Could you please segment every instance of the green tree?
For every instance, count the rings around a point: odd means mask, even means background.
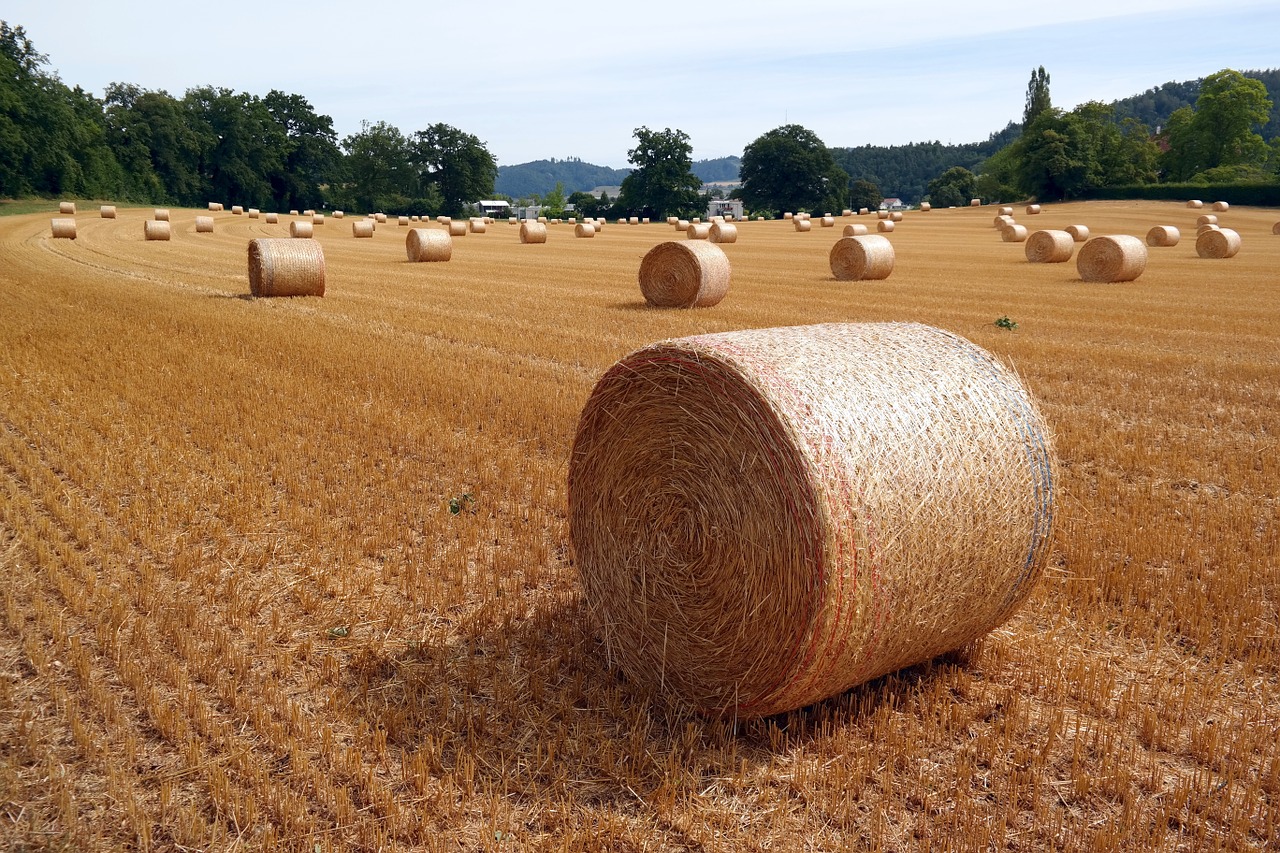
[[[1032,72],[1027,91],[1023,119],[1023,126],[1024,130],[1033,123],[1036,118],[1052,108],[1049,86],[1050,78],[1044,67],[1040,67]]]
[[[335,195],[335,202],[347,208],[364,212],[395,211],[406,209],[416,187],[417,177],[411,164],[408,140],[397,128],[384,121],[373,123],[363,121],[359,132],[345,137],[340,144],[345,154],[342,188]]]
[[[838,211],[844,208],[849,196],[849,175],[837,166],[830,150],[813,132],[793,123],[767,132],[745,147],[741,162],[742,198],[752,210],[769,210],[775,213],[806,211]]]
[[[656,132],[642,126],[633,131],[638,144],[628,152],[628,160],[635,168],[622,182],[617,206],[631,214],[655,217],[697,215],[700,210],[701,200],[698,192],[702,182],[692,171],[692,147],[686,133],[668,128]]]
[[[1182,107],[1170,116],[1165,135],[1168,148],[1162,160],[1168,179],[1176,181],[1191,180],[1198,174],[1221,167],[1263,167],[1269,155],[1267,144],[1256,130],[1268,122],[1272,105],[1264,84],[1229,68],[1205,77],[1194,109]]]
[[[320,208],[325,206],[323,187],[333,182],[338,173],[342,156],[330,116],[316,114],[310,103],[303,96],[272,90],[263,99],[264,107],[285,136],[280,168],[268,175],[275,207],[282,209]]]
[[[409,163],[416,174],[420,193],[428,195],[432,184],[443,201],[444,213],[453,216],[461,214],[464,206],[492,196],[498,171],[496,161],[480,139],[442,122],[415,133],[409,143]]]
[[[187,112],[188,126],[196,133],[200,146],[200,171],[204,185],[200,193],[181,196],[179,201],[195,205],[211,198],[257,207],[267,207],[273,199],[272,185],[267,177],[283,170],[286,132],[275,120],[264,102],[258,97],[220,87],[203,86],[187,90],[182,102]]]
[[[554,189],[544,195],[541,200],[542,214],[549,217],[559,218],[564,216],[566,201],[562,182],[557,182]]]
[[[1013,143],[991,154],[979,167],[976,178],[975,197],[981,198],[990,203],[998,203],[1021,198],[1022,194],[1017,188],[1017,162],[1015,157],[1017,144]]]
[[[855,210],[863,208],[870,210],[877,210],[883,199],[883,195],[879,187],[874,183],[865,179],[853,180],[850,191],[849,206]]]
[[[201,172],[202,139],[190,121],[183,104],[164,91],[152,92],[131,84],[113,83],[106,90],[105,117],[109,142],[126,175],[129,197],[154,203],[197,203],[207,189]]]
[[[940,207],[965,206],[976,194],[977,178],[970,170],[961,166],[954,166],[944,172],[928,184],[929,199],[932,204]]]

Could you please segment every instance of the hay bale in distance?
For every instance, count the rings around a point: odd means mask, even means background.
[[[1077,269],[1083,281],[1109,283],[1131,281],[1137,279],[1145,269],[1148,253],[1143,241],[1130,235],[1110,235],[1091,238],[1081,249],[1077,257]]]
[[[866,225],[858,224],[848,224],[843,228],[842,236],[848,237],[851,236],[860,236],[868,234],[868,229]]]
[[[460,220],[451,220],[447,225],[447,229],[450,236],[455,237],[465,236],[468,232],[468,226],[466,221]]]
[[[970,200],[970,207],[977,207],[981,206],[981,199],[975,198]]]
[[[259,218],[260,214],[259,209],[253,208],[249,208],[247,211],[247,217],[251,219],[255,219]]]
[[[167,220],[150,220],[144,221],[144,237],[145,241],[170,241],[171,237],[171,229],[170,222]]]
[[[1002,206],[998,208],[998,216],[1005,216],[1012,217],[1014,212],[1012,206]]]
[[[893,232],[896,227],[896,223],[891,220],[882,220],[877,222],[877,231],[883,233]]]
[[[1196,199],[1187,201],[1186,207],[1192,209],[1201,209],[1203,206],[1203,201]]]
[[[793,220],[795,215],[791,212],[784,212],[783,217],[784,220]]]
[[[1020,243],[1025,241],[1028,236],[1028,229],[1024,226],[1016,224],[1011,224],[1002,230],[1001,234],[1003,242],[1013,242]]]
[[[738,235],[738,231],[735,225],[727,222],[716,222],[710,226],[708,238],[711,242],[720,244],[729,243],[736,243]]]
[[[691,223],[686,230],[687,238],[691,240],[705,240],[709,238],[711,227],[711,223]]]
[[[892,244],[887,238],[877,235],[843,237],[834,244],[829,254],[829,264],[835,279],[843,281],[887,279],[894,269],[895,252]]]
[[[113,205],[102,205],[100,208],[100,217],[106,219],[115,219],[117,214],[116,207]]]
[[[923,212],[929,212],[932,208],[930,202],[921,202],[919,209]]]
[[[1029,204],[1025,209],[1026,214],[1031,215],[1035,215],[1041,213],[1041,206],[1038,204]]]
[[[1196,223],[1198,227],[1208,224],[1218,224],[1219,221],[1217,216],[1213,214],[1204,214],[1197,217]]]
[[[209,212],[219,212],[223,211],[223,204],[218,202],[208,202],[207,207]]]
[[[1074,250],[1075,242],[1071,235],[1064,230],[1040,230],[1032,234],[1026,239],[1025,252],[1028,261],[1034,263],[1063,263],[1070,259]]]
[[[544,244],[547,240],[547,224],[542,222],[535,222],[526,220],[521,224],[520,233],[520,243],[537,244]]]
[[[899,222],[903,221],[903,213],[900,211],[892,211],[889,216],[889,220],[893,222]]]
[[[56,217],[51,219],[51,237],[55,239],[71,239],[73,240],[77,238],[77,224],[75,219],[68,217]]]
[[[1084,242],[1088,240],[1090,234],[1090,230],[1086,225],[1068,225],[1064,230],[1072,236],[1074,242]]]
[[[452,251],[452,236],[443,229],[411,228],[406,235],[406,252],[409,262],[446,262],[450,260]]]
[[[292,216],[296,216],[300,215],[298,210],[296,209],[290,209],[289,211],[289,215]]]
[[[889,211],[882,209],[877,211],[877,218],[881,220],[885,220],[889,219]]]
[[[1230,206],[1228,202],[1220,200],[1215,202],[1211,205],[1213,210],[1219,212],[1224,212],[1228,210]]]
[[[231,211],[232,215],[243,215],[245,209],[240,205],[233,205]]]
[[[1169,247],[1176,246],[1180,240],[1180,232],[1178,228],[1174,226],[1155,226],[1149,230],[1146,236],[1146,244],[1150,247]]]
[[[1014,222],[1013,215],[1002,213],[993,218],[993,227],[999,230],[1001,230]]]
[[[410,221],[408,215],[397,216],[397,225],[403,227],[409,225]]]
[[[304,243],[286,238],[258,238],[250,241],[248,247],[248,274],[251,294],[256,297],[325,296],[325,262],[321,245],[314,241]]]
[[[374,235],[375,223],[371,220],[352,221],[352,227],[353,237],[358,238],[372,238]]]
[[[647,303],[652,306],[685,308],[710,307],[720,303],[730,288],[731,268],[728,258],[719,246],[703,240],[690,240],[685,242],[669,241],[658,244],[648,251],[642,260],[638,275],[641,291]]]
[[[569,529],[588,612],[606,647],[605,655],[632,681],[709,715],[739,718],[771,715],[811,704],[874,678],[965,645],[1006,621],[1031,592],[1050,558],[1056,460],[1046,422],[1019,378],[989,353],[954,334],[923,325],[866,323],[744,330],[660,342],[629,354],[601,377],[581,413],[568,465]],[[716,538],[699,531],[734,531]]]
[[[596,232],[596,228],[592,223],[584,222],[580,222],[575,225],[575,237],[582,238],[593,238]]]
[[[858,211],[858,215],[862,216],[863,215],[868,215],[870,210],[866,207],[861,207]]]
[[[834,227],[835,221],[834,217],[830,215],[824,215],[820,220],[820,227],[827,228]]]
[[[210,216],[195,216],[195,233],[214,233],[214,218]]]
[[[74,216],[77,212],[75,202],[63,201],[59,203],[59,214],[63,216]]]
[[[1196,231],[1197,237],[1207,231],[1220,230],[1220,226],[1213,223],[1206,223],[1198,226]]]
[[[811,223],[809,219],[793,218],[793,224],[795,232],[807,232],[811,230]]]
[[[270,212],[264,215],[264,222],[267,224],[278,224],[278,214],[274,212]]]
[[[1235,230],[1227,228],[1219,228],[1199,234],[1196,241],[1196,250],[1198,257],[1206,259],[1227,259],[1235,256],[1239,251],[1241,244],[1240,235]]]
[[[170,211],[167,209],[154,209],[153,217],[155,221],[161,221],[166,222],[170,221]]]
[[[311,215],[311,224],[315,226],[323,226],[325,223],[325,218],[324,214],[315,213]]]
[[[483,218],[471,218],[468,224],[471,233],[477,233],[482,234],[487,232],[487,224]]]
[[[1271,234],[1275,235],[1280,235],[1280,221],[1275,222],[1273,225]]]
[[[304,239],[313,237],[313,224],[308,221],[298,220],[290,221],[290,237]]]

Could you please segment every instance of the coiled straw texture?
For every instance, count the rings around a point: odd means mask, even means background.
[[[885,237],[877,235],[843,237],[834,244],[829,254],[830,268],[835,278],[842,281],[887,279],[894,270],[895,254],[892,243]]]
[[[325,292],[325,262],[321,245],[314,241],[298,241],[287,238],[258,238],[250,241],[248,248],[248,274],[251,293],[256,297],[299,296],[323,296]]]
[[[1090,233],[1090,229],[1086,225],[1072,224],[1063,229],[1072,236],[1074,242],[1085,242],[1089,239]]]
[[[1109,283],[1131,281],[1139,277],[1145,269],[1147,261],[1147,249],[1143,241],[1130,235],[1096,236],[1085,243],[1077,257],[1077,269],[1083,281]]]
[[[730,288],[731,268],[728,258],[718,245],[700,240],[662,242],[650,249],[642,260],[638,275],[641,290],[646,302],[653,306],[687,308],[715,306],[724,298]]]
[[[1069,232],[1057,230],[1041,230],[1035,232],[1028,237],[1025,244],[1025,253],[1028,261],[1034,263],[1062,263],[1070,260],[1076,243]]]
[[[1233,257],[1238,253],[1241,246],[1241,237],[1235,230],[1227,228],[1219,228],[1214,230],[1208,230],[1198,236],[1196,242],[1197,255],[1201,258],[1210,259],[1227,259]]]
[[[1169,247],[1176,246],[1180,240],[1180,232],[1178,228],[1174,226],[1155,226],[1149,230],[1146,236],[1146,242],[1149,247]]]
[[[452,251],[452,238],[450,234],[442,229],[412,228],[406,234],[406,252],[408,260],[412,262],[445,262],[450,260]]]
[[[575,237],[584,238],[594,238],[596,231],[594,224],[586,222],[580,222],[575,225]]]
[[[594,389],[580,417],[569,464],[568,494],[570,535],[588,608],[611,661],[636,683],[710,715],[764,716],[802,707],[884,674],[961,647],[1003,623],[1029,594],[1047,562],[1052,527],[1055,460],[1046,424],[1018,377],[982,349],[951,333],[919,324],[833,324],[722,333],[661,342],[631,353],[607,372]]]

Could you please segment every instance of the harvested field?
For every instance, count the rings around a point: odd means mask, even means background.
[[[245,259],[249,239],[288,236],[288,226],[218,211],[171,209],[172,244],[145,245],[140,225],[153,210],[118,206],[117,219],[81,218],[76,241],[51,239],[48,211],[0,219],[0,578],[4,577],[0,640],[0,849],[563,850],[1112,850],[1264,848],[1280,836],[1280,242],[1271,233],[1276,211],[1232,205],[1228,217],[1243,246],[1229,262],[1198,259],[1191,241],[1152,253],[1138,281],[1085,285],[1072,264],[1027,264],[1024,247],[992,239],[989,208],[938,209],[891,234],[896,261],[890,280],[835,283],[828,261],[835,231],[799,235],[789,221],[736,222],[732,289],[715,309],[649,310],[636,286],[639,261],[671,227],[606,228],[590,240],[554,239],[534,252],[501,225],[502,239],[456,239],[449,264],[407,263],[403,231],[379,229],[370,240],[317,226],[326,264],[325,298],[250,299]],[[1054,431],[1061,465],[1055,538],[1047,575],[1011,619],[971,650],[880,678],[801,711],[746,722],[692,716],[636,689],[612,670],[582,602],[567,533],[566,472],[578,416],[599,376],[627,353],[661,339],[755,327],[873,321],[917,321],[958,333],[1016,367]],[[1193,230],[1197,213],[1179,202],[1044,204],[1036,225],[1143,237],[1154,221]],[[215,218],[214,233],[194,235],[196,213]]]

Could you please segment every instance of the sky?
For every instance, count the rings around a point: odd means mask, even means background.
[[[1063,3],[835,0],[648,4],[524,2],[340,3],[118,3],[111,0],[6,0],[0,18],[20,26],[64,82],[102,96],[108,83],[123,82],[180,96],[189,88],[210,85],[263,96],[272,89],[305,96],[317,113],[332,117],[339,139],[359,131],[363,121],[386,121],[407,134],[441,121],[478,136],[502,165],[575,157],[601,166],[626,167],[636,127],[679,129],[689,136],[695,160],[737,155],[759,135],[785,124],[802,124],[832,147],[980,141],[1021,117],[1030,73],[1042,64],[1049,73],[1052,104],[1068,110],[1085,101],[1114,101],[1168,82],[1196,79],[1226,68],[1248,70],[1280,67],[1280,2],[1206,2],[1200,0],[1073,0]]]

